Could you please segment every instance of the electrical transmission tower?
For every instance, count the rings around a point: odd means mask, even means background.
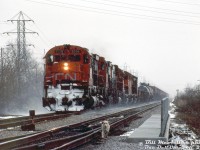
[[[13,49],[17,51],[16,54],[16,66],[17,84],[16,82],[18,89],[18,95],[20,92],[20,87],[22,79],[22,77],[25,75],[24,72],[27,72],[23,70],[29,67],[23,67],[27,65],[27,57],[28,59],[27,52],[27,46],[31,46],[29,45],[31,44],[27,45],[26,42],[26,34],[37,34],[39,33],[30,30],[26,28],[26,22],[34,22],[34,21],[21,11],[9,20],[6,21],[15,22],[17,23],[17,31],[7,32],[2,33],[5,34],[17,34],[17,36],[16,49]],[[13,44],[10,45],[14,48]]]
[[[27,21],[28,23],[29,21],[34,22],[33,20],[26,15],[21,11],[13,17],[12,18],[12,19],[6,21],[17,22],[17,31],[15,32],[6,32],[3,34],[7,33],[5,34],[17,34],[17,56],[18,60],[23,59],[26,55],[26,34],[37,34],[39,33],[26,29],[25,25]],[[26,31],[27,30],[29,31]]]

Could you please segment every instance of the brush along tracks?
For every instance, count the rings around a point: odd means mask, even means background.
[[[135,108],[129,109],[119,112],[106,115],[93,119],[92,119],[78,123],[60,127],[59,128],[55,128],[48,131],[42,132],[22,138],[2,143],[0,143],[0,149],[18,149],[23,150],[28,149],[26,150],[37,149],[70,149],[75,148],[81,145],[89,142],[97,138],[101,138],[101,126],[100,121],[107,119],[109,120],[111,128],[111,130],[113,130],[119,127],[126,125],[133,120],[139,118],[139,115],[143,113],[160,105],[160,101],[159,103],[155,103]]]

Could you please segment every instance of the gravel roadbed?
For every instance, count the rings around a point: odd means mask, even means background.
[[[127,135],[123,135],[125,136],[109,136],[103,143],[99,144],[87,144],[77,149],[78,150],[143,150],[147,149],[148,150],[150,148],[145,148],[145,146],[140,143],[126,143]],[[144,123],[144,121],[148,119],[152,114],[155,114],[160,113],[160,107],[157,108],[149,111],[139,116],[143,117],[142,118],[132,121],[130,125],[127,127],[122,130],[128,131],[127,132],[139,127],[140,125]],[[162,148],[162,150],[168,150],[170,149]],[[153,149],[152,146],[151,148]]]

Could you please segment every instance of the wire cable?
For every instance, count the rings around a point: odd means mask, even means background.
[[[120,8],[124,8],[134,10],[146,11],[151,12],[157,13],[170,14],[174,15],[183,16],[193,17],[200,18],[200,16],[195,16],[187,14],[179,14],[171,12],[163,12],[166,10],[166,9],[157,8],[153,7],[141,6],[142,5],[132,4],[132,5],[146,8],[157,9],[162,10],[160,11],[154,10],[144,9],[126,6],[121,6],[112,4],[108,4],[100,2],[98,2],[87,0],[80,0],[83,1],[92,3],[99,4],[107,6],[117,7]],[[189,12],[180,11],[172,10],[168,9],[170,10],[167,9],[169,11],[169,10],[171,11],[184,13],[188,13]],[[196,14],[200,15],[200,13],[194,13],[192,14]],[[56,2],[52,0],[51,0],[47,0],[49,1]],[[189,13],[191,13],[190,11]]]
[[[44,42],[47,44],[48,44],[48,46],[52,45],[56,45],[52,43],[54,42],[51,42],[40,28],[35,24],[34,24],[36,27],[40,32],[46,40],[46,43],[45,40],[40,36],[39,36],[43,41]],[[50,44],[49,45],[49,43],[50,43]]]
[[[164,2],[173,3],[185,5],[198,6],[199,8],[200,4],[196,3],[192,3],[180,2],[168,0],[157,0],[155,1]]]
[[[50,41],[44,33],[37,25],[34,21],[33,25],[37,28],[37,31],[38,29],[40,34],[38,34],[39,37],[43,42],[46,46],[50,46],[53,45],[53,42]],[[28,23],[29,23],[29,22],[28,21]],[[42,38],[42,36],[43,36],[43,37]]]
[[[66,4],[64,5],[76,6],[74,7],[65,6],[61,5],[58,5],[50,3],[42,2],[40,0],[40,2],[32,0],[26,0],[26,1],[42,4],[53,6],[61,7],[65,8],[69,8],[73,9],[86,11],[90,12],[94,12],[103,14],[107,14],[121,16],[134,18],[145,19],[157,21],[171,22],[175,23],[190,24],[196,25],[200,25],[200,22],[197,22],[188,20],[184,20],[168,18],[160,17],[145,15],[129,13],[118,11],[113,11],[105,9],[89,7],[85,6],[72,4],[68,3],[58,2],[56,3]],[[84,8],[94,9],[93,10],[89,10]],[[77,8],[77,7],[81,7],[82,8]],[[96,11],[99,10],[101,11]]]
[[[171,9],[161,8],[149,6],[147,6],[136,4],[131,3],[123,2],[112,0],[100,0],[102,1],[115,3],[124,5],[133,6],[141,7],[153,9],[161,10],[172,11],[172,12],[185,13],[189,14],[200,15],[200,13],[194,12],[182,11]],[[80,0],[83,1],[89,1],[87,0]]]

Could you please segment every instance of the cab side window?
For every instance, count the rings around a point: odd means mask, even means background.
[[[88,64],[89,62],[89,58],[87,54],[84,54],[83,58],[83,62],[84,64]]]
[[[53,61],[53,56],[54,55],[48,54],[46,58],[47,65],[52,65]]]

